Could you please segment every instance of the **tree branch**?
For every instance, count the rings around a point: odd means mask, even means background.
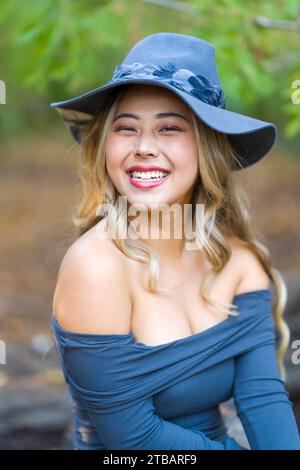
[[[190,11],[194,9],[193,5],[187,4],[183,2],[175,0],[141,0],[142,2],[154,4],[164,7],[172,9],[179,11]]]
[[[279,29],[293,31],[300,31],[300,23],[298,22],[279,20],[273,20],[266,17],[259,16],[255,18],[254,23],[255,24],[260,27],[274,29]]]

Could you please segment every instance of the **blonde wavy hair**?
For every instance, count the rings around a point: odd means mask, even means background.
[[[212,270],[201,288],[201,294],[208,303],[231,315],[238,315],[235,304],[224,304],[216,301],[210,297],[208,291],[218,273],[224,268],[231,256],[231,249],[225,237],[237,237],[247,245],[257,257],[274,286],[274,301],[272,307],[277,336],[277,360],[282,379],[286,381],[286,373],[284,365],[284,355],[289,345],[290,335],[289,327],[282,317],[287,301],[287,287],[281,274],[272,264],[270,251],[256,236],[253,231],[248,197],[233,181],[232,165],[240,163],[226,135],[209,127],[192,112],[192,118],[198,151],[199,169],[199,176],[194,188],[192,197],[193,221],[197,240],[200,244],[207,259],[212,266]],[[80,236],[101,220],[97,211],[102,204],[109,202],[109,207],[106,218],[109,231],[114,234],[113,241],[123,254],[137,261],[149,264],[148,288],[150,292],[163,294],[166,290],[158,289],[159,273],[160,268],[158,258],[152,249],[127,238],[128,228],[127,207],[116,206],[120,195],[114,186],[107,172],[105,149],[106,139],[118,106],[129,85],[123,85],[107,96],[106,101],[97,109],[88,128],[78,152],[78,171],[81,182],[79,199],[76,212],[72,220]],[[209,234],[205,237],[196,230],[194,205],[199,201],[204,204],[204,227],[209,227]]]

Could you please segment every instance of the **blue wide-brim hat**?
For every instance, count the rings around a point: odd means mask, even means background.
[[[94,114],[114,88],[122,85],[135,84],[145,84],[154,85],[166,88],[181,98],[204,123],[217,131],[227,134],[240,163],[238,166],[234,164],[233,170],[238,170],[254,164],[267,154],[275,142],[277,134],[277,127],[272,123],[260,120],[225,109],[226,98],[218,76],[215,59],[215,47],[210,43],[202,39],[189,35],[165,32],[161,32],[143,38],[133,46],[121,64],[116,66],[112,79],[102,86],[69,100],[56,102],[52,102],[50,106],[56,108],[62,117],[67,127],[77,142],[81,143]]]

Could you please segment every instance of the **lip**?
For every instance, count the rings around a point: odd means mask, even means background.
[[[143,172],[152,171],[162,171],[168,173],[170,173],[170,171],[165,169],[161,167],[155,166],[150,165],[150,166],[137,165],[133,165],[126,170],[126,174],[127,173],[134,171],[139,171]]]
[[[141,189],[150,189],[158,186],[163,184],[169,178],[170,174],[169,172],[168,175],[162,179],[157,181],[158,182],[138,182],[132,179],[130,172],[128,173],[127,173],[129,180],[130,183],[134,186]]]

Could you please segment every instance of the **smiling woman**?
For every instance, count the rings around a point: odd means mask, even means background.
[[[130,88],[123,94],[118,106],[111,130],[108,134],[106,144],[107,171],[114,186],[120,194],[127,196],[130,204],[142,204],[149,207],[149,202],[156,204],[190,203],[192,189],[199,173],[197,151],[190,109],[177,96],[165,89],[147,85],[137,85]],[[127,170],[134,170],[137,163],[140,172],[136,173],[129,172],[129,179]],[[163,173],[153,174],[152,170],[156,168]],[[158,190],[146,191],[159,186]],[[158,181],[153,181],[154,177]]]
[[[281,273],[273,266],[269,250],[256,238],[246,198],[242,197],[233,177],[233,171],[249,166],[263,157],[273,145],[276,133],[275,125],[225,110],[224,94],[216,70],[213,46],[200,38],[172,33],[158,33],[143,39],[133,48],[108,84],[69,101],[53,104],[60,112],[75,138],[80,142],[79,169],[83,187],[82,200],[74,217],[79,236],[64,257],[59,273],[53,303],[52,326],[59,359],[74,402],[75,449],[243,449],[227,432],[219,410],[219,404],[233,397],[251,449],[300,449],[299,434],[284,382],[283,357],[288,345],[289,330],[282,317],[287,295]],[[195,243],[190,244],[185,230],[191,222]],[[166,208],[170,218],[166,228],[160,217]],[[203,207],[204,216],[200,227],[197,210],[199,205]],[[271,306],[270,280],[275,288],[274,302]],[[99,216],[99,210],[106,202],[107,213]],[[186,206],[192,209],[186,218]]]

